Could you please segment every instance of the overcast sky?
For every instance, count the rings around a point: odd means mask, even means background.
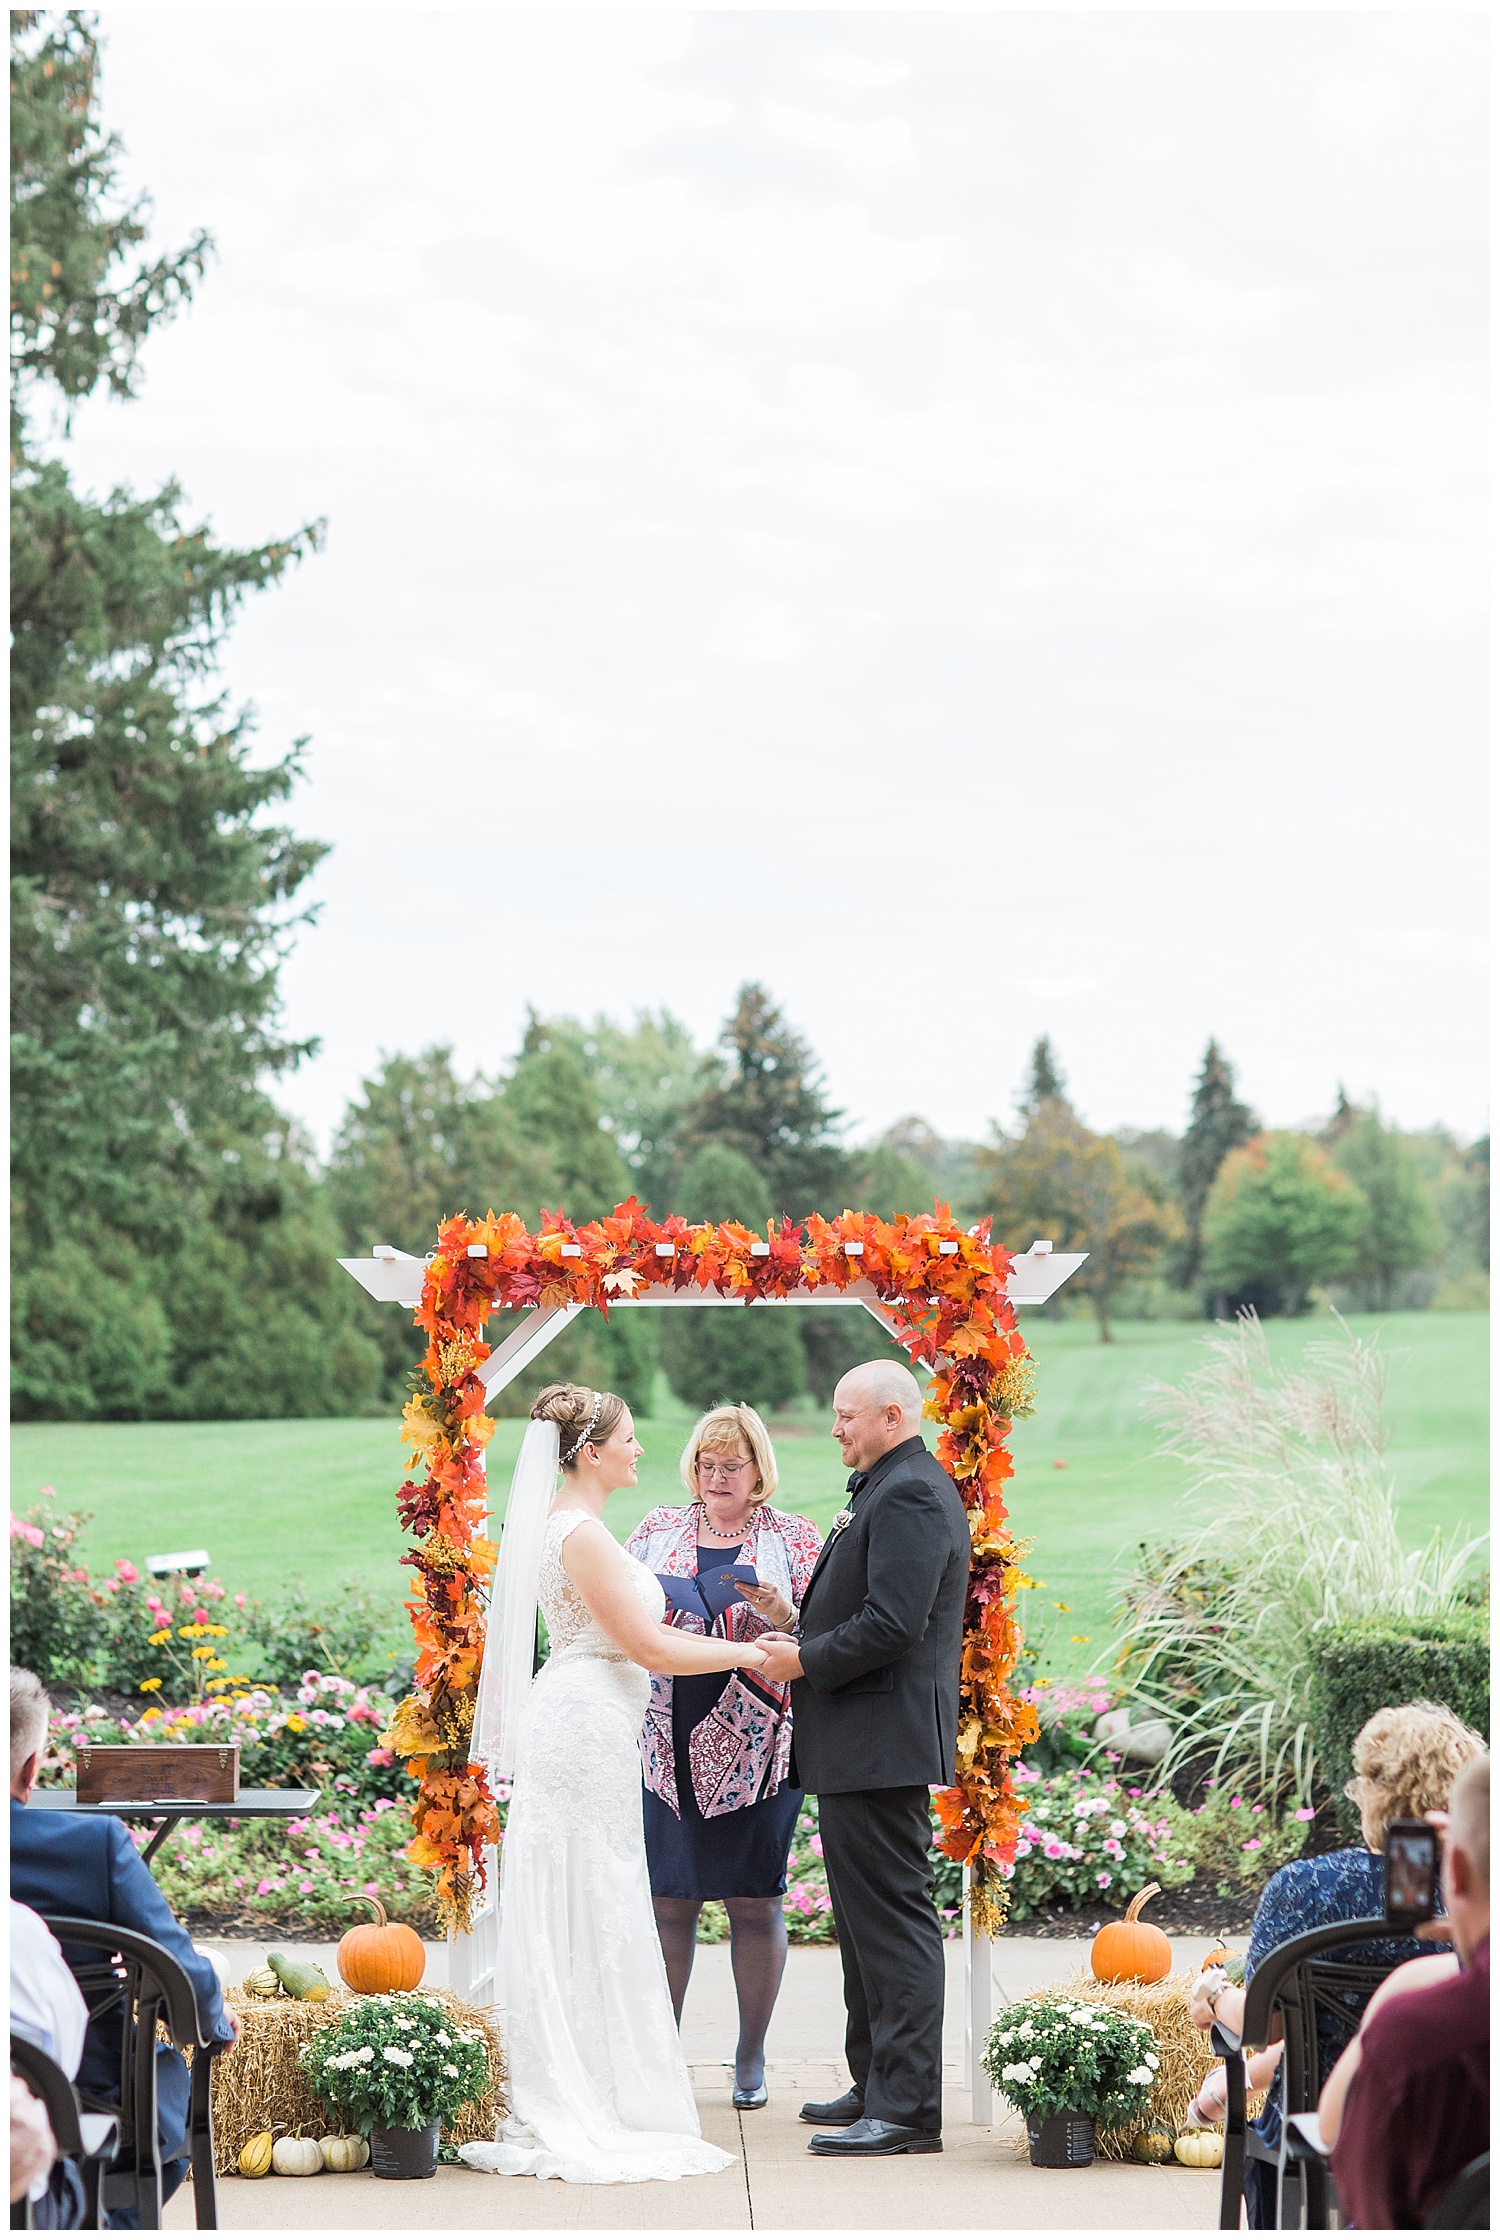
[[[451,1040],[465,1066],[495,1067],[515,1046],[527,1007],[619,1015],[665,1004],[707,1040],[745,978],[762,978],[811,1040],[862,1135],[913,1109],[950,1134],[1007,1114],[1034,1035],[1049,1032],[1090,1122],[1180,1127],[1205,1037],[1218,1035],[1268,1120],[1291,1124],[1328,1107],[1339,1080],[1410,1125],[1484,1126],[1484,785],[1485,18],[1477,13],[653,13],[119,2],[105,7],[104,105],[169,244],[206,223],[219,252],[194,308],[150,344],[141,401],[86,407],[72,449],[85,483],[183,481],[193,515],[248,543],[326,515],[328,549],[244,614],[227,679],[259,708],[264,752],[311,734],[295,823],[335,844],[285,985],[289,1028],[322,1037],[322,1055],[280,1090],[323,1139],[379,1054]]]

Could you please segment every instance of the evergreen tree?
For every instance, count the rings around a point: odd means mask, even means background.
[[[1178,1160],[1178,1184],[1186,1231],[1178,1272],[1184,1290],[1198,1282],[1203,1254],[1203,1215],[1208,1196],[1226,1156],[1256,1135],[1260,1125],[1257,1116],[1234,1096],[1234,1071],[1213,1037],[1209,1039],[1193,1094],[1190,1121],[1181,1143]]]
[[[724,1056],[718,1079],[703,1092],[689,1117],[689,1138],[699,1145],[717,1141],[730,1145],[750,1161],[768,1184],[773,1210],[799,1220],[812,1210],[828,1214],[840,1211],[848,1180],[848,1159],[836,1141],[844,1116],[828,1104],[812,1052],[762,987],[751,982],[740,989],[735,1011],[718,1040]]]
[[[673,1389],[687,1405],[701,1410],[724,1402],[747,1403],[765,1411],[797,1397],[805,1387],[805,1366],[795,1307],[714,1307],[673,1306],[663,1309],[662,1362]],[[691,1161],[682,1178],[680,1211],[687,1220],[735,1221],[763,1232],[772,1210],[767,1184],[748,1159],[721,1141],[706,1145]],[[658,1310],[642,1310],[656,1318]]]
[[[628,1176],[616,1142],[605,1121],[597,1091],[582,1056],[533,1012],[529,1016],[521,1053],[505,1090],[506,1115],[518,1134],[545,1154],[558,1197],[552,1202],[577,1222],[602,1217],[629,1194]]]
[[[658,1220],[675,1211],[676,1185],[687,1155],[684,1145],[688,1117],[712,1065],[695,1047],[689,1029],[665,1010],[639,1012],[632,1028],[623,1028],[600,1014],[589,1026],[567,1017],[549,1019],[542,1030],[551,1042],[572,1048],[585,1066],[601,1109],[601,1115],[626,1165],[630,1188]]]
[[[338,1356],[356,1383],[337,1397],[343,1409],[361,1406],[376,1375],[373,1351],[356,1338],[346,1284],[303,1301],[316,1335],[310,1370],[303,1327],[268,1310],[253,1395],[233,1362],[233,1334],[201,1316],[192,1271],[234,1237],[238,1278],[255,1285],[276,1264],[306,1266],[305,1237],[331,1230],[315,1206],[305,1147],[274,1111],[260,1083],[305,1053],[278,1030],[277,970],[298,922],[293,899],[323,851],[267,817],[297,781],[299,754],[253,762],[249,715],[231,710],[209,681],[237,603],[318,545],[315,526],[257,549],[231,550],[183,519],[179,489],[95,499],[74,490],[65,461],[40,449],[31,422],[49,397],[62,413],[100,386],[132,394],[141,344],[156,321],[187,300],[208,254],[206,236],[155,262],[135,262],[147,206],[120,203],[118,147],[98,123],[96,35],[88,18],[13,16],[12,881],[14,1343],[18,1405],[28,1414],[181,1412],[184,1393],[212,1392],[215,1412],[295,1413]],[[98,1281],[79,1280],[80,1248],[96,1263]]]
[[[1023,1114],[1035,1114],[1044,1104],[1065,1101],[1065,1078],[1056,1060],[1049,1038],[1042,1035],[1033,1045],[1027,1082],[1020,1099],[1020,1108]]]

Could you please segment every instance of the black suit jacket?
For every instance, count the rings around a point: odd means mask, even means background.
[[[800,1625],[803,1677],[793,1682],[792,1780],[811,1791],[829,1793],[952,1783],[963,1622],[970,1566],[970,1535],[964,1506],[952,1481],[917,1436],[883,1455],[851,1498],[853,1521],[826,1542],[801,1604]]]

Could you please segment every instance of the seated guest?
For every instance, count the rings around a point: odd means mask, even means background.
[[[1384,1848],[1386,1825],[1395,1818],[1418,1818],[1444,1807],[1460,1768],[1484,1751],[1484,1742],[1444,1706],[1420,1702],[1377,1711],[1356,1736],[1352,1753],[1354,1773],[1344,1792],[1359,1807],[1362,1845],[1289,1863],[1270,1878],[1256,1908],[1246,1961],[1246,1984],[1269,1953],[1295,1937],[1334,1923],[1382,1915],[1384,1908]],[[1209,1973],[1190,2004],[1190,2020],[1202,2030],[1216,2020],[1237,2033],[1243,2025],[1244,1992]],[[1320,2015],[1320,2069],[1327,2076],[1358,2026],[1363,2004],[1350,1994],[1347,2026],[1325,2008]],[[1254,2230],[1274,2224],[1276,2211],[1266,2165],[1247,2159],[1245,2185],[1248,2222]],[[1410,1937],[1386,1939],[1350,1949],[1352,1958],[1393,1965],[1421,1956],[1421,1945]],[[1255,2128],[1267,2145],[1279,2144],[1281,2119],[1280,2068],[1270,2078],[1267,2102]]]
[[[238,2035],[238,2018],[224,2009],[218,1976],[209,1959],[195,1949],[163,1898],[122,1821],[114,1817],[26,1810],[46,1741],[50,1704],[39,1680],[29,1671],[12,1667],[10,1703],[11,1771],[11,1896],[38,1913],[107,1922],[152,1938],[174,1957],[192,1982],[202,2034],[227,2045]],[[185,2063],[175,2050],[163,2044],[157,2048],[157,2088],[164,2199],[178,2188],[187,2172],[186,2137],[190,2084]],[[89,2026],[77,2080],[82,2091],[99,2101],[114,2102],[119,2094],[119,2039],[117,2017],[113,2030],[104,2018]],[[134,2217],[134,2210],[115,2213],[114,2223]]]
[[[10,2198],[13,2205],[39,2187],[45,2191],[48,2175],[57,2157],[57,2149],[45,2108],[18,2076],[11,2075],[10,2165]]]
[[[1460,2171],[1489,2148],[1489,1765],[1487,1756],[1471,1760],[1458,1775],[1452,1790],[1442,1867],[1445,1908],[1459,1962],[1457,1974],[1387,2000],[1362,2033],[1331,2160],[1345,2215],[1362,2230],[1422,2227]]]
[[[83,2053],[88,2017],[87,2005],[55,1939],[37,1914],[12,1899],[10,1903],[10,2026],[13,2037],[24,2038],[45,2052],[70,2079],[76,2078]],[[33,2226],[46,2229],[75,2228],[82,2222],[86,2202],[81,2175],[68,2161],[57,2159],[55,2148],[27,2186]]]

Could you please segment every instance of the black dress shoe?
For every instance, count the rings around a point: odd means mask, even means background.
[[[733,2090],[733,2106],[738,2110],[752,2110],[761,2108],[767,2105],[768,2097],[768,2087],[763,2083],[753,2088],[743,2088],[736,2084]]]
[[[864,2101],[862,2093],[852,2088],[838,2098],[828,2102],[806,2102],[800,2110],[801,2120],[813,2125],[844,2125],[856,2123],[864,2114]]]
[[[810,2152],[835,2156],[886,2156],[910,2153],[939,2153],[944,2150],[941,2132],[927,2132],[863,2116],[845,2130],[815,2135],[809,2142]]]

